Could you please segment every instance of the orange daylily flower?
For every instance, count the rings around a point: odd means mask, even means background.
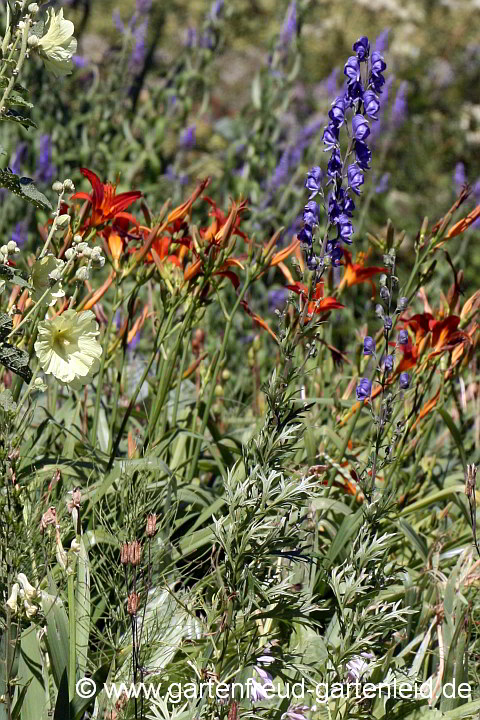
[[[129,191],[116,195],[116,185],[109,183],[102,183],[96,174],[91,170],[84,168],[80,168],[81,173],[88,179],[92,187],[92,193],[78,192],[71,196],[71,200],[80,199],[85,200],[91,204],[91,215],[86,221],[84,227],[96,227],[101,226],[113,219],[122,218],[130,220],[131,222],[136,223],[135,219],[131,214],[122,212],[143,195],[140,191]]]
[[[240,304],[248,315],[252,318],[255,323],[256,324],[267,331],[275,341],[279,344],[279,340],[277,336],[265,321],[258,315],[253,312],[250,308],[245,300],[241,300]]]
[[[376,294],[375,284],[371,278],[375,275],[387,272],[387,268],[380,266],[376,266],[364,267],[366,256],[364,253],[357,253],[356,262],[352,262],[352,255],[348,250],[343,251],[345,260],[344,264],[345,270],[343,277],[338,288],[339,292],[348,287],[365,282],[369,282],[372,287],[373,296]]]
[[[312,318],[313,314],[322,314],[334,309],[343,309],[345,306],[336,300],[336,298],[330,296],[326,297],[323,296],[323,281],[317,284],[313,297],[308,303],[308,307],[305,322],[306,323]],[[306,302],[308,299],[308,289],[304,284],[297,282],[292,285],[286,285],[287,289],[291,290],[304,298]]]

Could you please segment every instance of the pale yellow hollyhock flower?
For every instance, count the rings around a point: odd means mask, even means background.
[[[39,323],[38,330],[38,338],[34,346],[41,367],[46,374],[51,374],[63,383],[67,384],[76,389],[87,383],[99,366],[99,359],[102,354],[102,348],[97,339],[99,332],[94,313],[90,310],[77,313],[74,309],[68,309],[62,314]]]
[[[64,262],[56,258],[51,254],[49,254],[34,263],[30,278],[33,289],[31,296],[34,301],[38,302],[43,295],[52,285],[53,281],[57,280],[64,266]],[[57,283],[55,291],[47,294],[42,302],[49,306],[53,305],[58,298],[64,297],[65,293],[62,287],[61,283]]]
[[[45,26],[46,32],[35,47],[36,51],[40,54],[47,70],[51,71],[57,78],[71,73],[72,69],[72,56],[76,53],[77,41],[73,36],[74,26],[72,22],[63,18],[63,9],[60,9],[57,16],[53,9],[48,9],[48,21]]]

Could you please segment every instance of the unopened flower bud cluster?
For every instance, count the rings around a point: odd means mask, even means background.
[[[6,264],[8,261],[10,255],[14,255],[20,252],[20,248],[17,245],[15,241],[11,240],[6,244],[5,244],[0,247],[0,263]]]
[[[32,586],[24,573],[19,573],[17,579],[12,588],[11,594],[6,603],[13,615],[17,615],[22,611],[21,604],[23,604],[23,609],[27,618],[31,619],[37,615],[41,598],[41,592]]]

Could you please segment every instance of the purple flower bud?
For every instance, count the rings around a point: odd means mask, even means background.
[[[389,354],[390,355],[385,356],[383,363],[386,372],[392,372],[393,368],[394,360],[393,355]]]
[[[373,51],[371,58],[371,69],[372,73],[377,74],[381,73],[385,70],[387,66],[385,61],[382,55],[377,51]]]
[[[309,226],[313,226],[318,225],[319,212],[319,208],[317,204],[313,199],[306,204],[304,208],[303,217],[304,223]]]
[[[347,77],[349,81],[360,81],[360,64],[359,59],[355,56],[350,56],[347,61],[344,68],[344,73]]]
[[[348,85],[348,90],[347,94],[346,103],[347,107],[351,107],[353,101],[360,99],[363,99],[364,91],[363,84],[359,81],[351,81]]]
[[[364,170],[369,169],[369,164],[372,158],[372,154],[366,143],[356,140],[355,145],[356,160],[360,168]]]
[[[404,390],[408,389],[410,385],[410,375],[406,372],[404,372],[400,374],[399,380],[400,388]]]
[[[188,150],[194,147],[196,143],[196,126],[193,124],[185,129],[182,134],[180,140],[180,146],[184,149]]]
[[[365,400],[371,396],[372,386],[371,381],[367,378],[362,378],[359,383],[356,389],[356,395],[358,400]]]
[[[383,320],[384,326],[385,331],[390,331],[392,327],[392,319],[388,316],[384,316]]]
[[[332,104],[332,107],[328,114],[333,124],[339,127],[343,124],[344,120],[345,110],[345,101],[343,97],[339,96],[335,100]]]
[[[319,259],[315,254],[311,254],[306,257],[306,262],[308,269],[312,271],[316,269],[319,265]]]
[[[364,110],[367,115],[373,119],[378,119],[378,112],[380,108],[380,103],[378,99],[373,91],[368,90],[364,93],[363,100],[364,106]]]
[[[300,231],[297,236],[297,239],[304,245],[309,247],[313,244],[312,229],[306,224]]]
[[[399,310],[401,311],[405,310],[408,306],[408,298],[406,297],[399,297],[397,305]]]
[[[339,233],[339,237],[346,243],[351,244],[351,239],[350,239],[354,232],[354,229],[350,219],[346,214],[341,214],[338,219],[337,224]]]
[[[398,338],[397,341],[399,345],[407,345],[409,339],[407,330],[400,330],[398,334]]]
[[[347,171],[348,184],[352,191],[358,195],[360,195],[360,191],[359,189],[364,182],[364,177],[363,173],[357,164],[353,163],[354,164],[349,165]]]
[[[280,45],[285,49],[289,46],[296,31],[297,25],[297,12],[296,1],[293,0],[288,7],[283,26],[279,41]]]
[[[353,134],[356,140],[362,141],[366,139],[370,133],[370,129],[367,121],[362,114],[358,114],[353,117],[352,122],[352,128]]]
[[[339,132],[339,128],[333,122],[328,125],[325,128],[323,136],[323,141],[327,150],[330,150],[338,144]]]
[[[323,172],[319,166],[313,166],[307,174],[307,177],[305,182],[305,186],[311,193],[309,198],[310,200],[320,191],[322,178],[323,178]]]
[[[369,57],[370,46],[369,41],[367,36],[361,36],[353,45],[353,51],[357,53],[357,58],[358,56],[359,61],[364,61]]]
[[[374,339],[370,336],[366,336],[364,339],[364,343],[363,354],[366,356],[374,355],[375,354],[376,344]]]

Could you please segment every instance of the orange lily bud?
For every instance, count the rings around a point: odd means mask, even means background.
[[[167,219],[167,224],[171,223],[178,219],[183,218],[187,215],[191,208],[193,204],[199,196],[210,183],[210,178],[205,178],[196,188],[188,200],[170,212]]]
[[[116,274],[113,270],[107,279],[100,288],[95,291],[86,302],[80,304],[77,311],[84,310],[88,310],[92,308],[103,296],[111,285]]]

